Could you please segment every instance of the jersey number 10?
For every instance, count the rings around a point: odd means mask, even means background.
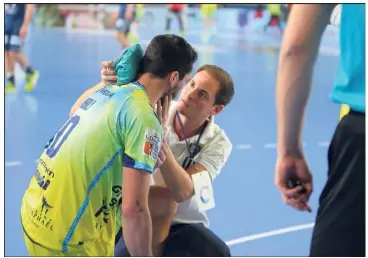
[[[77,114],[68,120],[55,136],[49,141],[45,147],[47,156],[52,159],[57,153],[70,134],[73,130],[78,124],[80,120],[80,118]]]

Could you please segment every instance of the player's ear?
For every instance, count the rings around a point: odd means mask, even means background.
[[[169,78],[169,82],[170,86],[175,86],[179,80],[179,72],[177,71],[173,71],[175,72],[170,73],[168,80]]]

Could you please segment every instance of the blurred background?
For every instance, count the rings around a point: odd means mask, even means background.
[[[114,29],[120,6],[116,4],[37,4],[37,13],[35,16],[35,25],[46,27],[65,27],[99,29]],[[235,30],[239,27],[243,27],[247,25],[248,18],[252,19],[249,14],[253,13],[256,9],[262,10],[266,19],[270,14],[269,5],[265,4],[215,4],[217,18],[221,21],[221,18],[226,18],[226,14],[230,14],[234,17],[230,20],[227,20],[224,25],[229,29]],[[135,7],[138,12],[143,12],[141,14],[142,27],[148,26],[152,28],[157,28],[164,27],[165,23],[166,13],[167,8],[171,8],[166,4],[139,4]],[[184,19],[190,18],[201,21],[201,4],[183,4]],[[279,4],[280,12],[280,16],[283,22],[287,20],[288,10],[285,5]],[[201,25],[192,21],[191,24],[185,29],[191,29],[191,25],[196,26]],[[155,20],[156,24],[151,23]]]
[[[235,96],[231,104],[216,118],[216,122],[225,130],[233,145],[233,151],[221,174],[214,183],[216,207],[208,212],[211,222],[211,229],[229,244],[234,256],[308,256],[309,245],[319,194],[326,178],[326,152],[333,131],[338,121],[339,107],[330,101],[329,93],[333,83],[339,55],[338,40],[338,28],[329,25],[324,34],[315,70],[313,84],[314,89],[310,101],[304,134],[304,148],[314,176],[314,192],[311,199],[312,213],[301,213],[293,210],[282,202],[278,191],[273,184],[274,167],[276,156],[275,86],[279,49],[288,14],[284,4],[204,4],[180,5],[180,15],[174,15],[169,9],[175,7],[163,4],[135,4],[134,8],[137,18],[132,24],[126,39],[129,44],[139,43],[146,46],[155,35],[169,32],[183,35],[196,49],[200,55],[195,70],[202,64],[215,64],[226,70],[233,78],[235,85]],[[27,256],[19,215],[22,196],[36,168],[37,161],[46,143],[67,119],[69,110],[80,94],[100,80],[101,61],[114,59],[122,50],[125,44],[119,35],[117,28],[121,26],[120,4],[36,4],[22,51],[33,70],[27,72],[17,62],[15,68],[15,89],[6,93],[5,100],[5,256]]]

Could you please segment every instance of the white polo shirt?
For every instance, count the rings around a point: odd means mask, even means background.
[[[213,117],[212,117],[204,130],[199,143],[200,149],[199,153],[194,157],[194,161],[205,167],[213,180],[218,176],[222,168],[226,162],[232,150],[232,144],[225,133],[214,121]],[[184,161],[189,155],[185,141],[186,140],[180,141],[173,128],[173,123],[175,116],[177,102],[173,101],[172,102],[169,110],[166,136],[166,140],[177,162],[182,165]],[[193,196],[192,198],[180,203],[179,204],[173,223],[202,223],[207,227],[209,227],[209,220],[205,213],[200,211]],[[161,173],[158,171],[153,174],[153,184],[158,185],[165,186]],[[197,135],[187,139],[190,146],[195,145],[198,137]]]

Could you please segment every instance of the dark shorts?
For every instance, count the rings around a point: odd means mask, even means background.
[[[23,21],[13,21],[7,20],[6,22],[5,20],[4,33],[4,47],[5,51],[11,51],[18,52],[22,49],[24,42],[24,40],[20,38],[19,32],[22,25]]]
[[[170,227],[169,235],[164,244],[164,248],[163,257],[168,257],[231,257],[230,251],[225,242],[224,242],[210,230],[201,224],[176,224]],[[130,255],[124,244],[122,237],[116,242],[115,252],[115,256],[120,257],[129,257]]]
[[[319,206],[312,238],[310,252],[310,256],[354,256],[365,256],[365,147],[365,114],[352,111],[342,119],[335,130],[328,152],[328,179],[320,196],[319,202]]]
[[[127,21],[124,19],[118,19],[116,23],[116,30],[119,32],[123,32],[121,33],[128,34],[130,32],[130,28],[133,22],[134,21]]]
[[[119,17],[115,25],[117,31],[121,32],[125,34],[128,34],[130,31],[131,26],[136,20],[136,16],[137,16],[135,11],[134,10],[132,20],[128,21],[121,17]]]

